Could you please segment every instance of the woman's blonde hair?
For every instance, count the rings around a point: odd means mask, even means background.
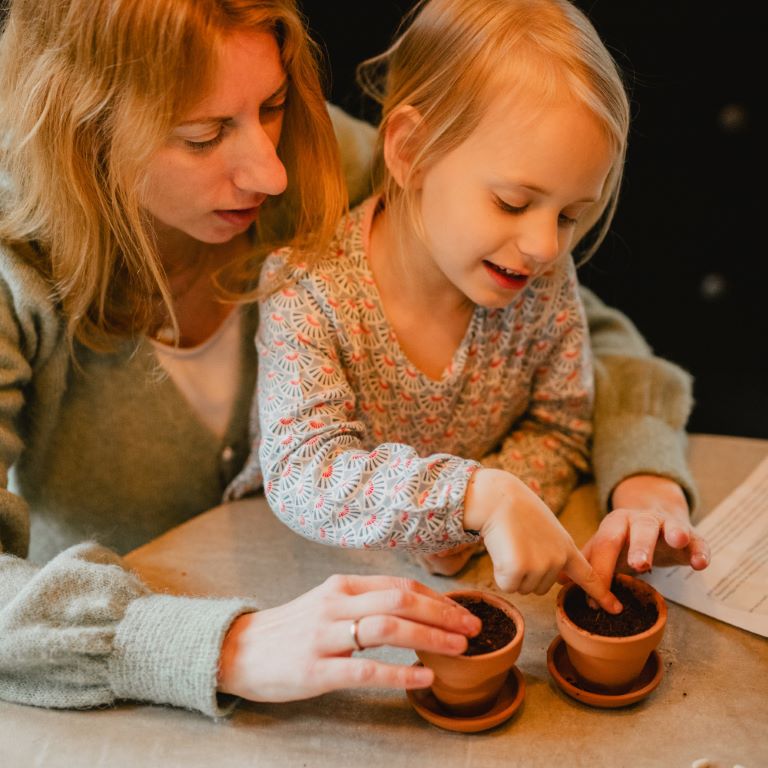
[[[382,105],[377,158],[378,189],[400,232],[407,229],[423,237],[418,208],[418,191],[412,182],[419,172],[461,144],[475,129],[496,95],[512,93],[544,108],[566,92],[589,108],[602,125],[614,150],[613,162],[601,197],[580,220],[575,233],[575,243],[583,242],[582,260],[589,258],[605,237],[617,205],[625,158],[629,121],[629,103],[617,66],[588,18],[567,0],[422,0],[404,20],[399,37],[386,52],[359,65],[357,78],[365,91]],[[403,106],[414,107],[422,119],[407,141],[410,165],[402,187],[396,182],[383,163],[383,142],[388,119]],[[591,232],[588,244],[581,241]]]
[[[319,249],[331,236],[347,202],[336,143],[320,83],[315,51],[293,0],[14,0],[0,40],[0,173],[8,178],[0,205],[0,238],[12,242],[35,242],[38,267],[51,278],[68,324],[69,337],[95,348],[107,347],[111,338],[152,331],[165,314],[173,314],[168,282],[154,245],[153,233],[141,203],[142,185],[149,158],[163,144],[180,117],[202,97],[214,74],[220,42],[234,30],[269,30],[275,35],[290,85],[278,152],[290,178],[287,192],[264,203],[256,235],[260,246],[251,263],[229,276],[250,280],[264,251],[283,244]],[[228,283],[227,289],[247,291],[253,286]]]

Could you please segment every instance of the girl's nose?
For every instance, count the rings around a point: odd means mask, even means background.
[[[250,193],[262,193],[270,195],[277,195],[285,191],[287,184],[287,176],[285,167],[277,155],[276,146],[271,137],[261,126],[257,126],[238,144],[233,164],[232,180],[236,187],[242,191]]]
[[[518,247],[525,256],[537,264],[546,265],[556,260],[560,254],[560,234],[559,221],[557,215],[553,218],[542,211],[537,215],[531,214],[518,241]]]

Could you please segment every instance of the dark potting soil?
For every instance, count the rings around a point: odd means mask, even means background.
[[[509,643],[516,636],[516,627],[514,623],[504,611],[482,600],[468,597],[457,597],[453,599],[480,619],[482,623],[482,629],[477,636],[468,638],[468,647],[464,654],[466,656],[480,655],[500,649]]]
[[[617,637],[629,636],[640,633],[650,628],[658,618],[658,610],[653,602],[643,602],[629,589],[615,580],[610,589],[624,607],[621,613],[613,615],[600,608],[594,609],[589,606],[586,593],[579,587],[571,589],[566,598],[564,607],[567,615],[578,626],[594,634]]]

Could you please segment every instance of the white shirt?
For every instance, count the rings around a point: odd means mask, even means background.
[[[229,424],[237,392],[240,368],[241,312],[236,307],[213,334],[201,344],[194,347],[178,348],[152,340],[157,359],[205,425],[218,437],[223,437]]]

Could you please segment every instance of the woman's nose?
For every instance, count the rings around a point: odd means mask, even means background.
[[[261,193],[276,196],[286,190],[287,183],[286,169],[277,154],[276,141],[259,125],[250,131],[237,145],[232,172],[232,181],[239,190],[250,193]]]

